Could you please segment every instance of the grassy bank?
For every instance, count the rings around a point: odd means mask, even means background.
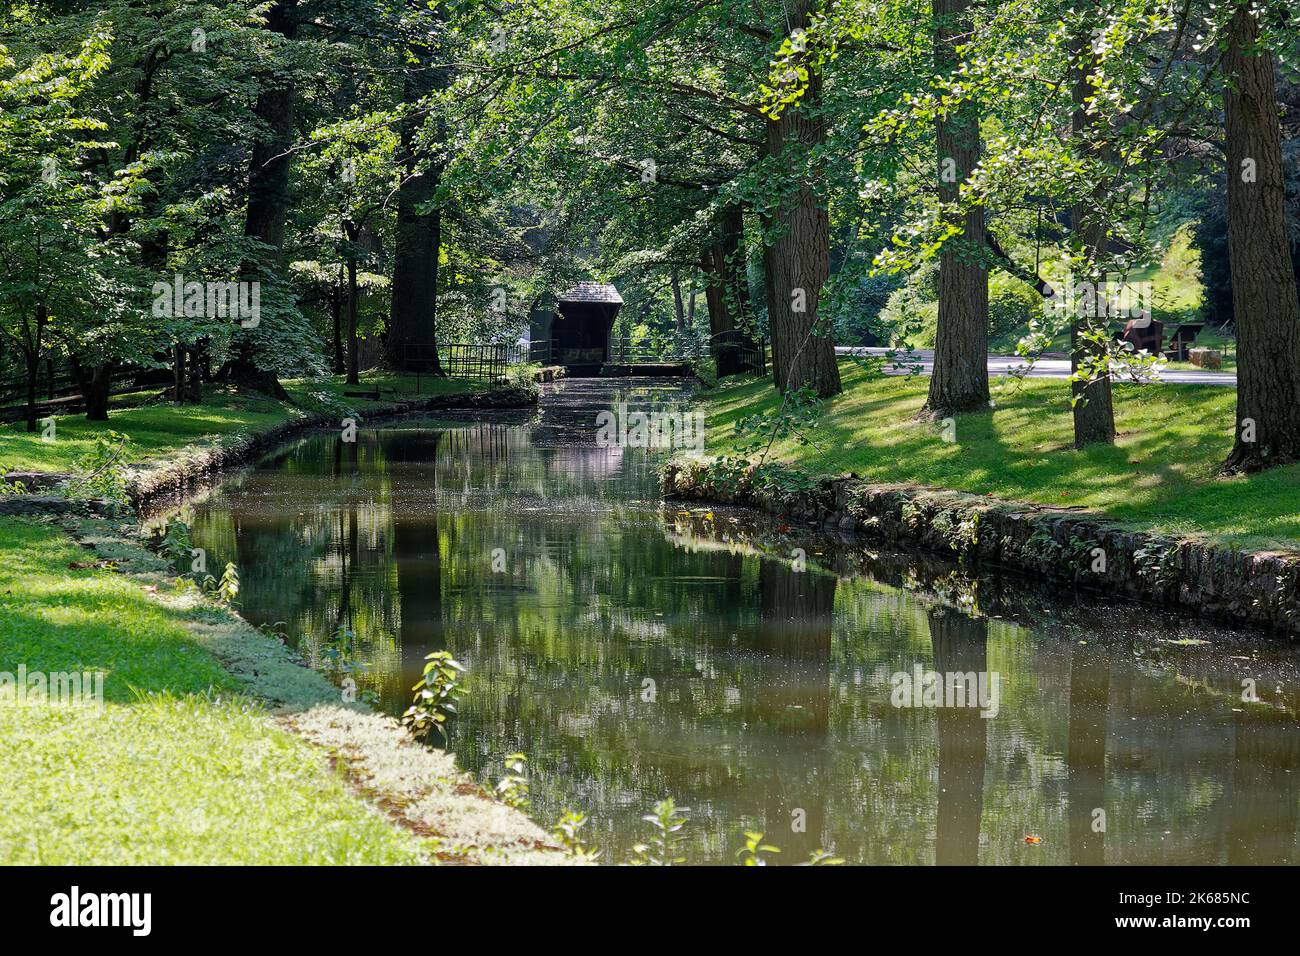
[[[130,579],[105,568],[86,567],[88,551],[72,543],[58,526],[7,518],[0,521],[0,671],[104,671],[104,707],[0,702],[0,803],[0,864],[271,863],[417,863],[432,857],[431,843],[401,828],[351,794],[322,753],[268,721],[263,710],[199,643],[189,626],[205,616],[201,605],[186,611],[166,608]]]
[[[127,436],[126,460],[143,465],[183,446],[210,442],[223,436],[270,427],[304,411],[319,411],[332,407],[365,413],[367,409],[393,399],[467,393],[484,389],[483,384],[462,379],[435,379],[387,373],[367,373],[359,386],[345,386],[342,376],[313,380],[295,380],[284,383],[292,402],[287,403],[262,396],[214,388],[205,388],[203,404],[176,407],[159,396],[151,402],[111,408],[109,422],[88,422],[82,413],[55,417],[54,441],[44,441],[41,433],[27,433],[22,422],[0,425],[0,467],[21,471],[67,472],[93,451],[96,440],[111,430]],[[344,395],[346,391],[379,391],[380,400]]]
[[[939,425],[916,420],[928,388],[928,378],[870,377],[852,362],[841,363],[846,392],[830,401],[807,446],[788,438],[773,445],[773,457],[816,475],[852,473],[877,483],[913,483],[1023,501],[1087,509],[1145,529],[1230,543],[1243,547],[1300,550],[1300,464],[1248,477],[1221,479],[1214,474],[1230,448],[1235,397],[1232,388],[1190,385],[1116,386],[1115,397],[1119,438],[1114,446],[1074,451],[1067,381],[1058,379],[1030,379],[1021,384],[994,378],[995,409],[957,418],[955,442],[945,442]],[[744,415],[776,413],[781,401],[768,381],[730,382],[705,395],[710,454],[735,454],[735,424]]]
[[[343,700],[338,687],[299,663],[282,643],[249,627],[233,610],[206,596],[140,543],[131,522],[71,518],[0,518],[0,672],[9,675],[102,673],[104,704],[19,704],[8,689],[0,690],[0,864],[321,864],[411,864],[450,860],[480,863],[571,863],[525,815],[485,795],[457,769],[452,754],[419,746],[396,722]],[[212,390],[201,405],[176,408],[162,402],[115,409],[108,423],[87,423],[81,415],[59,418],[52,443],[14,427],[0,431],[0,465],[13,470],[72,471],[108,429],[128,435],[127,460],[135,464],[170,465],[204,445],[236,441],[308,413],[357,414],[401,399],[482,391],[477,382],[421,380],[370,376],[359,389],[380,391],[379,399],[346,395],[341,380],[287,383],[292,402]]]

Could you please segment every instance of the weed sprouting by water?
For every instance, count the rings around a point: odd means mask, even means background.
[[[497,798],[507,805],[519,809],[527,809],[530,799],[527,772],[527,757],[521,753],[512,753],[505,758],[505,774],[495,788]]]
[[[685,862],[685,857],[678,855],[679,834],[687,822],[688,808],[678,808],[670,796],[655,804],[651,813],[641,817],[655,829],[649,843],[635,844],[631,865],[671,866]]]
[[[412,703],[403,714],[402,722],[418,740],[425,741],[435,729],[446,743],[448,720],[457,713],[455,704],[462,692],[460,676],[465,670],[447,651],[438,651],[427,655],[423,675],[413,688],[415,695]]]
[[[598,848],[587,845],[582,832],[589,822],[588,815],[577,811],[566,811],[559,821],[552,829],[552,834],[563,847],[581,860],[593,862],[600,858],[601,852]]]

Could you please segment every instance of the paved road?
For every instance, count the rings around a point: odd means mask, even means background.
[[[1236,382],[1235,373],[1198,370],[1166,369],[1161,376],[1161,382],[1235,386]],[[1069,359],[1041,359],[1030,373],[1031,377],[1067,378],[1071,372]],[[991,375],[1005,375],[1012,369],[1021,366],[1024,360],[1018,356],[991,356],[988,361],[988,368]],[[849,347],[836,347],[837,354],[884,355],[887,350],[883,348]],[[921,362],[923,374],[931,374],[933,362],[933,352],[929,350],[919,350],[914,353],[915,360]],[[896,370],[886,367],[887,372],[893,374],[905,374],[906,370]]]

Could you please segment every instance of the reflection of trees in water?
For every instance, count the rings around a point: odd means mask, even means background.
[[[837,578],[812,571],[795,572],[784,561],[760,560],[758,574],[759,623],[754,635],[754,649],[767,656],[771,673],[763,674],[754,690],[757,706],[750,708],[752,722],[779,739],[772,742],[773,750],[794,749],[793,758],[767,761],[769,772],[764,781],[755,774],[754,785],[765,788],[765,829],[780,841],[784,852],[803,859],[826,843],[826,758],[825,739],[829,729],[831,643]],[[792,825],[794,812],[802,812],[802,829],[796,831]]]
[[[975,865],[978,861],[989,719],[982,717],[978,706],[954,707],[942,706],[937,709],[936,719],[938,742],[938,806],[936,816],[936,863],[940,865]],[[972,617],[952,608],[940,606],[929,610],[928,621],[933,654],[933,668],[940,675],[973,672],[978,675],[988,670],[987,657],[988,623],[986,619]]]
[[[329,437],[306,442],[215,498],[196,518],[196,544],[210,548],[209,562],[237,559],[244,579],[244,611],[255,621],[287,620],[294,634],[327,634],[349,619],[373,670],[360,683],[384,689],[384,707],[400,712],[426,652],[445,646],[469,665],[468,694],[451,735],[466,768],[498,770],[502,755],[518,749],[532,756],[537,817],[548,823],[567,807],[586,809],[614,861],[644,832],[638,817],[667,792],[694,810],[687,832],[695,857],[732,860],[741,828],[758,826],[795,862],[816,845],[833,846],[851,860],[929,863],[927,833],[936,832],[939,862],[971,862],[984,830],[984,862],[1022,862],[1025,833],[1042,833],[1046,843],[1032,851],[1044,862],[1093,862],[1101,858],[1102,840],[1090,830],[1092,808],[1107,809],[1109,862],[1196,861],[1226,855],[1295,860],[1296,755],[1286,749],[1286,727],[1251,723],[1256,711],[1233,717],[1231,700],[1178,682],[1176,670],[1194,660],[1196,679],[1215,689],[1240,683],[1235,667],[1201,649],[1167,648],[1157,658],[1146,630],[1127,643],[1109,639],[1107,618],[1064,626],[1048,615],[1036,628],[976,620],[896,587],[898,577],[832,576],[748,554],[676,545],[663,537],[656,512],[625,503],[645,491],[626,466],[611,479],[581,465],[576,449],[532,449],[525,429],[494,426],[464,430],[361,433],[353,446]],[[891,708],[887,675],[930,649],[936,670],[998,670],[1014,680],[997,719],[985,721],[975,708],[933,712]],[[791,810],[808,812],[807,834],[791,833]],[[491,572],[491,551],[505,549],[507,572]],[[656,681],[656,701],[640,699],[645,678]],[[983,596],[982,610],[1003,606]]]
[[[1292,715],[1248,703],[1234,714],[1233,733],[1232,775],[1229,793],[1225,795],[1227,824],[1227,863],[1231,865],[1275,865],[1291,863],[1296,860],[1297,821],[1300,815],[1300,728]]]
[[[1069,834],[1071,862],[1077,865],[1102,865],[1105,861],[1105,831],[1094,827],[1094,810],[1101,809],[1107,813],[1106,825],[1110,825],[1109,812],[1105,801],[1107,717],[1110,691],[1110,665],[1098,649],[1076,643],[1071,652],[1070,670],[1068,739],[1066,755],[1069,810]]]

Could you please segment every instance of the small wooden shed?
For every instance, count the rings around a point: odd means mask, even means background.
[[[587,282],[581,282],[556,298],[556,312],[550,328],[551,362],[568,367],[601,365],[610,359],[610,333],[623,301],[614,285]]]

